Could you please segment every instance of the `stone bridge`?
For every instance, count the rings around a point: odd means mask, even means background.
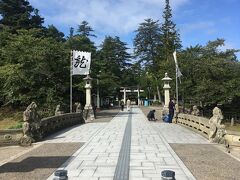
[[[239,151],[235,150],[230,153],[227,152],[223,145],[209,142],[207,125],[198,119],[193,120],[188,116],[180,115],[179,124],[147,121],[145,112],[150,111],[137,107],[132,107],[130,111],[109,110],[98,114],[97,118],[94,122],[70,127],[50,136],[39,142],[33,143],[31,147],[4,147],[0,148],[0,152],[1,156],[0,179],[16,179],[20,180],[31,179],[61,179],[53,174],[57,170],[67,170],[67,175],[69,180],[152,180],[158,180],[169,175],[169,179],[173,179],[173,171],[177,180],[192,180],[197,179],[202,180],[207,179],[211,180],[218,179],[240,179],[240,172]],[[170,170],[171,174],[164,174],[164,170]],[[201,132],[200,126],[205,126]],[[66,177],[63,171],[62,178]],[[190,130],[189,127],[195,129],[195,131]]]

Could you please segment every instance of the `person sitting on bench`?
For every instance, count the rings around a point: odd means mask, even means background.
[[[147,117],[149,121],[156,121],[155,116],[155,110],[152,110],[148,113]]]

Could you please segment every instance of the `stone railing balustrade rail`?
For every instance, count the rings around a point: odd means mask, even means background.
[[[45,118],[41,119],[41,132],[43,136],[43,137],[64,128],[72,126],[77,124],[81,124],[85,123],[84,119],[83,118],[83,114],[81,113],[68,113],[60,115]]]
[[[178,123],[193,129],[197,131],[201,134],[207,138],[208,138],[210,132],[210,128],[209,119],[203,117],[191,115],[189,114],[185,114],[179,113],[177,119],[177,123]]]
[[[39,128],[38,133],[40,134],[36,135],[40,138],[37,140],[40,140],[48,135],[58,131],[58,130],[72,126],[77,124],[81,124],[85,123],[82,112],[78,113],[70,113],[54,116],[41,119],[39,123]],[[0,130],[0,146],[12,145],[16,145],[21,144],[21,141],[24,134],[22,128],[20,129]],[[27,144],[22,144],[25,145]]]
[[[224,125],[221,125],[221,120],[223,119],[221,112],[219,117],[219,112],[217,113],[217,117],[215,115],[213,110],[213,115],[210,119],[203,117],[187,114],[179,113],[175,118],[175,122],[191,129],[207,138],[212,142],[224,143],[228,149],[228,152],[230,152],[230,146],[240,146],[240,133],[235,133],[226,131]],[[218,125],[213,123],[214,119],[216,119],[217,119]],[[214,109],[217,110],[222,111],[218,108]],[[220,119],[216,118],[220,117]]]

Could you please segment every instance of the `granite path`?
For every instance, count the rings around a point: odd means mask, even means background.
[[[223,180],[228,179],[237,180],[240,176],[240,164],[238,159],[231,156],[224,151],[222,147],[216,144],[209,143],[208,140],[192,131],[179,125],[175,124],[162,123],[161,121],[153,122],[149,122],[146,117],[147,109],[142,110],[136,106],[131,108],[131,111],[107,110],[103,112],[100,118],[93,122],[68,128],[57,133],[45,139],[44,141],[34,144],[32,148],[25,148],[23,152],[19,153],[23,148],[0,148],[0,153],[4,154],[8,150],[12,149],[9,153],[10,157],[6,161],[7,154],[0,159],[0,179],[33,179],[31,180],[44,179],[52,180],[54,171],[58,169],[67,169],[69,180],[160,180],[162,170],[171,170],[175,172],[177,180],[192,180],[196,179],[203,180]]]
[[[129,121],[131,124],[131,134],[127,134],[127,136],[131,137],[129,156],[130,157],[127,168],[129,172],[127,179],[134,180],[154,180],[161,179],[161,172],[166,169],[175,171],[176,175],[176,179],[189,180],[195,178],[184,164],[172,149],[166,140],[152,124],[148,122],[145,116],[139,108],[135,107],[129,111],[119,112],[119,114],[113,118],[114,119],[94,134],[84,146],[74,153],[72,157],[65,163],[64,163],[60,169],[64,169],[68,170],[68,177],[72,180],[78,179],[85,180],[107,180],[114,179],[116,171],[125,170],[127,169],[123,167],[118,167],[121,160],[121,149],[124,144],[123,138],[124,139],[125,130],[129,125]],[[200,136],[196,136],[200,141],[204,141]],[[64,138],[58,139],[58,141],[62,140],[64,143]],[[82,132],[78,131],[80,138]],[[47,179],[52,179],[53,175]]]

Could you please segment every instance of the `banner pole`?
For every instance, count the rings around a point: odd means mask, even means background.
[[[72,73],[73,75],[72,70],[73,72],[72,66],[73,52],[71,49],[70,62],[70,113],[72,113]]]
[[[178,71],[177,73],[178,70],[176,66],[176,104],[178,104]]]

